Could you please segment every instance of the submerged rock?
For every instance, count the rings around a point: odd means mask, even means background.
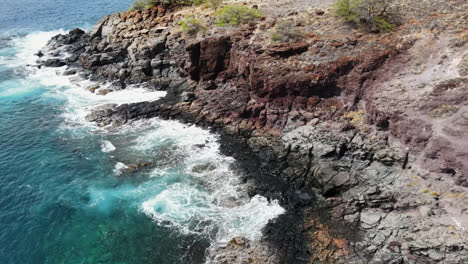
[[[109,89],[101,89],[97,91],[97,94],[100,95],[107,95],[109,93],[113,92],[113,90]]]
[[[44,56],[45,55],[41,52],[43,51],[38,51],[38,52],[33,55],[35,55],[39,57],[40,58]]]
[[[100,85],[94,85],[92,86],[91,86],[87,88],[91,93],[96,93],[94,92],[100,88]]]
[[[133,174],[142,170],[147,169],[155,165],[153,162],[142,162],[140,163],[136,163],[127,165],[125,169],[124,167],[121,171],[123,174],[128,176],[135,175]]]
[[[110,124],[109,118],[111,117],[113,113],[113,108],[114,110],[116,106],[117,108],[117,104],[106,104],[97,107],[90,111],[92,112],[86,116],[85,119],[90,122],[95,122],[99,123],[103,126],[105,126]]]
[[[197,165],[192,168],[192,172],[198,173],[199,174],[203,173],[210,172],[216,169],[216,166],[214,164],[210,163],[206,163],[206,164]]]
[[[77,73],[77,70],[75,69],[70,69],[72,70],[68,70],[64,71],[63,76],[68,76],[73,75]]]

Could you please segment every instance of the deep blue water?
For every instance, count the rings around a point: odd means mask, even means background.
[[[38,30],[53,30],[61,28],[71,29],[75,27],[90,27],[102,17],[107,14],[128,9],[133,0],[80,0],[76,1],[64,0],[2,0],[0,3],[0,33],[7,31],[18,33],[27,33]]]
[[[127,9],[132,0],[1,0],[0,6],[0,119],[0,263],[200,263],[207,248],[214,243],[223,243],[237,234],[258,239],[262,226],[283,211],[276,203],[269,203],[263,197],[248,198],[236,174],[229,169],[234,160],[219,153],[217,137],[202,129],[174,122],[155,119],[130,125],[113,132],[103,130],[86,123],[83,118],[89,108],[108,102],[122,103],[157,98],[160,94],[139,89],[117,92],[102,97],[89,93],[86,89],[87,82],[80,80],[70,81],[52,69],[40,70],[26,65],[35,62],[34,53],[58,30],[69,30],[75,27],[89,28],[103,16],[112,12]],[[152,164],[146,169],[131,173],[122,173],[119,167],[148,161]],[[210,164],[216,168],[205,171],[194,170],[194,166]]]

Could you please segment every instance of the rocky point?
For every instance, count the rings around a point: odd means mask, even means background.
[[[401,26],[388,33],[371,33],[363,26],[347,24],[334,16],[330,6],[334,1],[254,1],[237,1],[262,10],[263,17],[254,23],[238,27],[215,27],[210,15],[214,12],[203,7],[161,6],[139,11],[117,13],[104,17],[87,33],[79,29],[55,37],[40,51],[38,63],[43,67],[68,66],[67,75],[75,75],[111,85],[101,89],[100,85],[83,88],[103,96],[135,84],[151,90],[166,90],[168,95],[159,101],[119,105],[106,105],[92,111],[86,118],[90,121],[111,128],[139,119],[152,117],[173,118],[214,128],[222,135],[224,152],[235,157],[246,181],[253,182],[250,193],[278,199],[288,211],[266,227],[262,241],[249,241],[240,237],[206,255],[209,263],[468,263],[468,108],[468,4],[463,0],[419,2],[396,1],[401,7]],[[305,36],[299,41],[284,44],[271,41],[269,32],[281,16],[292,19]],[[198,37],[185,36],[177,24],[189,13],[204,18],[214,26]]]

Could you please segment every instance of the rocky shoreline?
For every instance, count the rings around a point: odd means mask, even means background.
[[[237,160],[245,181],[253,183],[249,195],[260,194],[271,199],[278,199],[288,211],[265,228],[263,241],[255,242],[236,237],[227,245],[207,254],[207,263],[464,263],[468,258],[468,212],[466,192],[468,188],[468,89],[467,16],[462,7],[435,1],[440,13],[435,15],[431,6],[423,8],[427,13],[408,14],[417,22],[409,22],[393,33],[377,35],[353,28],[338,21],[328,11],[311,13],[299,9],[290,14],[306,31],[315,28],[302,41],[294,43],[272,43],[266,36],[276,18],[272,10],[261,21],[238,28],[213,29],[200,38],[188,38],[179,31],[177,21],[189,12],[203,14],[203,10],[174,6],[161,6],[141,11],[115,13],[105,17],[87,33],[77,28],[66,35],[55,36],[38,54],[40,67],[68,67],[65,75],[75,75],[108,85],[85,87],[91,92],[104,96],[112,91],[136,85],[152,90],[167,90],[167,97],[154,102],[103,106],[87,115],[88,121],[110,128],[144,118],[159,117],[193,123],[216,130],[221,136],[222,150]],[[262,1],[257,1],[260,9],[267,8]]]

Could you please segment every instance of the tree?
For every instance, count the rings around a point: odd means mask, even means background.
[[[183,32],[190,36],[195,36],[200,32],[205,32],[207,29],[199,19],[198,21],[195,17],[191,16],[187,16],[185,19],[180,21],[179,24]]]
[[[221,26],[230,25],[237,25],[249,23],[257,18],[261,17],[261,14],[259,10],[250,8],[246,6],[242,5],[229,5],[224,7],[216,12],[216,16],[217,20],[216,21],[217,25]]]
[[[294,22],[294,21],[287,20],[283,20],[276,24],[271,33],[271,39],[276,42],[287,42],[296,41],[300,40],[303,36],[303,33],[299,30]]]
[[[383,31],[387,31],[391,30],[395,24],[389,23],[388,12],[392,3],[392,0],[340,0],[335,3],[334,8],[335,15],[342,17],[349,22],[363,22],[372,26],[377,27],[378,30]]]

